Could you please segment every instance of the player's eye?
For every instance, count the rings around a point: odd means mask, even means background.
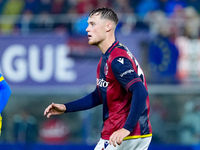
[[[92,27],[93,26],[96,24],[92,22],[90,23]]]

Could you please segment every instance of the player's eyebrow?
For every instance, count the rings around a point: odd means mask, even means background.
[[[94,23],[94,21],[87,21],[88,24]]]

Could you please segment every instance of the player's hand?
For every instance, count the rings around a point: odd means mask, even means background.
[[[119,145],[122,143],[123,139],[129,135],[130,133],[131,132],[123,128],[121,129],[116,131],[110,136],[109,140],[109,144],[114,146],[115,147],[116,147],[116,143]]]
[[[51,104],[46,108],[44,112],[44,116],[47,116],[48,119],[51,115],[58,115],[64,113],[66,110],[66,108],[64,104],[55,104],[53,103]]]

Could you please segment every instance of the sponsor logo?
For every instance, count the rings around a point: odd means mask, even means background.
[[[124,64],[124,58],[118,58],[120,59],[116,60],[122,64]]]
[[[133,71],[135,70],[132,69],[128,70],[121,74],[119,75],[122,77],[127,74],[130,73],[135,72]]]
[[[97,81],[97,85],[101,87],[106,87],[104,88],[108,87],[109,82],[108,82],[103,79],[98,79],[98,77],[96,81]]]

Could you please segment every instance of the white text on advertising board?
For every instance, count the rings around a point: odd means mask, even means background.
[[[69,51],[70,51],[68,46],[64,44],[59,44],[56,46],[52,46],[51,44],[45,45],[42,49],[38,47],[40,46],[34,45],[30,45],[27,49],[24,45],[18,44],[13,44],[6,48],[1,57],[1,70],[4,75],[9,81],[19,83],[24,81],[28,78],[29,78],[33,81],[41,83],[47,82],[53,78],[58,82],[72,82],[77,79],[77,75],[73,68],[75,64],[74,60],[68,57]]]

